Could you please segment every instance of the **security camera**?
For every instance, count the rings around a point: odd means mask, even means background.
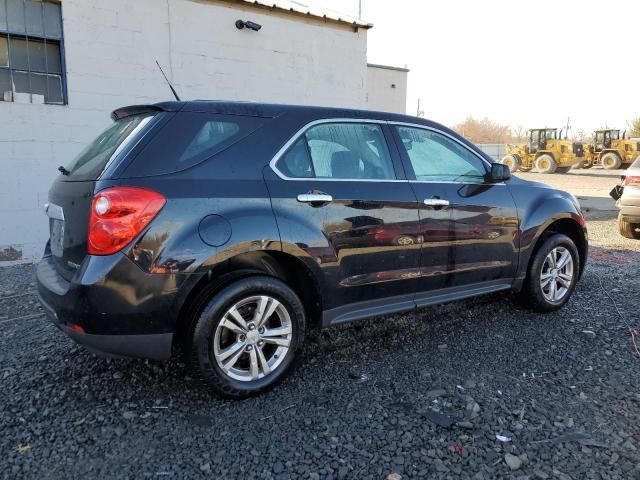
[[[245,27],[257,32],[258,31],[262,28],[262,25],[249,21],[237,20],[235,23],[236,28],[241,29],[245,28]]]

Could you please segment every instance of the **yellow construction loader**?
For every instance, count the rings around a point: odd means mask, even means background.
[[[528,171],[534,168],[541,173],[566,173],[572,166],[581,162],[584,155],[582,143],[562,139],[562,129],[558,135],[558,129],[549,128],[529,130],[529,140],[527,144],[506,145],[506,154],[500,162],[507,165],[512,173],[518,170]]]
[[[610,169],[626,168],[640,156],[640,141],[626,138],[626,131],[620,139],[620,130],[612,129],[594,131],[593,143],[585,145],[585,156],[580,164],[581,168],[589,168],[595,165],[602,165],[603,168]]]

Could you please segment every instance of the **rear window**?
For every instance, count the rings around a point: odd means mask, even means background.
[[[123,174],[124,177],[132,177],[149,176],[170,173],[186,169],[213,157],[258,129],[265,122],[263,118],[190,112],[179,112],[172,117],[158,132],[126,169]]]
[[[126,117],[116,121],[96,138],[93,142],[86,146],[67,168],[69,172],[68,178],[74,180],[92,180],[97,179],[111,159],[116,157],[117,155],[135,135],[139,131],[149,122],[152,116],[151,114],[145,114]]]

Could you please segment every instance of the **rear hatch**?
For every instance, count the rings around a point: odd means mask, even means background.
[[[69,281],[79,268],[87,254],[87,235],[90,211],[96,181],[111,164],[120,160],[145,132],[158,109],[149,108],[137,111],[116,120],[78,155],[67,168],[61,167],[61,172],[49,191],[49,200],[45,208],[49,221],[50,236],[49,249],[54,263],[59,274]]]

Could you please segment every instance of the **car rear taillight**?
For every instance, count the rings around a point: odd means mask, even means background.
[[[625,176],[624,181],[624,185],[627,186],[633,185],[636,186],[640,186],[640,176]]]
[[[161,194],[150,190],[133,187],[112,187],[104,190],[95,195],[92,202],[88,233],[88,253],[94,255],[109,255],[121,250],[128,244],[147,226],[163,207],[166,201],[165,197]]]

